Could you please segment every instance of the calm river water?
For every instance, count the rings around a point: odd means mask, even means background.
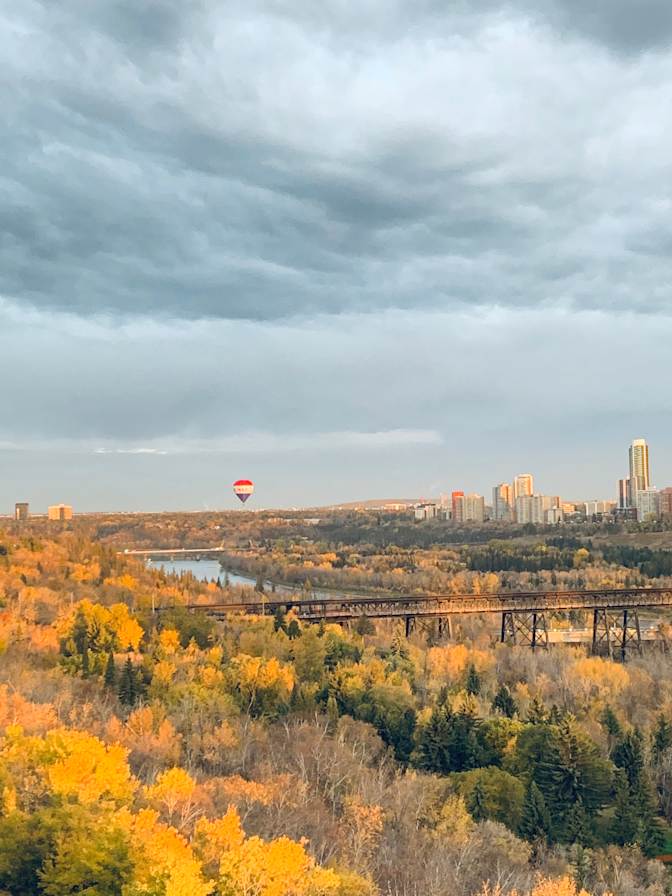
[[[167,572],[179,575],[184,572],[190,572],[198,579],[205,581],[215,581],[219,578],[222,584],[224,584],[226,573],[220,566],[219,561],[204,559],[200,560],[149,560],[148,565],[162,568]],[[312,598],[323,599],[349,597],[355,597],[358,595],[340,591],[325,591],[318,589],[314,589],[309,593]],[[229,585],[255,587],[256,579],[251,577],[228,572]],[[275,593],[279,596],[284,594],[301,595],[301,589],[279,584],[275,586]],[[264,585],[267,593],[271,593],[273,587],[271,582],[265,580]]]
[[[147,561],[150,566],[162,568],[168,573],[174,573],[178,575],[188,571],[193,574],[195,578],[205,581],[219,580],[224,583],[226,573],[221,567],[218,560],[202,560],[161,560]],[[228,577],[230,585],[254,587],[256,579],[229,572]]]

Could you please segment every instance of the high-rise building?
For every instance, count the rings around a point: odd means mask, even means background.
[[[425,502],[416,505],[414,509],[414,516],[417,521],[437,518],[438,509],[436,503]]]
[[[531,495],[519,495],[515,501],[515,514],[517,522],[523,524],[531,523],[533,515],[533,504]]]
[[[532,495],[522,495],[517,498],[515,507],[516,511],[516,519],[518,523],[546,524],[549,511],[557,509],[560,510],[561,504],[559,496],[551,496],[536,494]]]
[[[659,494],[657,489],[652,488],[638,490],[636,494],[636,500],[637,520],[642,521],[659,515]]]
[[[453,520],[458,520],[458,509],[457,505],[460,498],[464,498],[464,491],[453,491],[451,494],[451,515]]]
[[[534,483],[532,474],[520,474],[514,478],[513,485],[513,501],[522,496],[531,496],[534,491]]]
[[[485,518],[485,501],[484,497],[475,493],[467,494],[463,499],[463,522],[483,522]]]
[[[630,478],[624,478],[618,480],[618,507],[620,511],[630,506]]]
[[[649,490],[650,486],[649,455],[648,445],[644,439],[635,439],[632,443],[629,450],[630,490],[630,502],[631,506],[636,506],[636,496],[639,491]]]
[[[603,516],[612,513],[616,506],[615,502],[611,501],[606,501],[594,500],[592,501],[584,502],[584,514],[587,518],[591,518],[594,516]]]
[[[26,502],[17,502],[15,505],[15,519],[18,521],[27,521],[29,518],[29,504]]]
[[[494,520],[511,520],[513,511],[513,497],[512,488],[509,483],[501,483],[494,487],[492,491],[493,497],[492,512]]]
[[[659,514],[662,516],[672,516],[672,487],[665,487],[659,493]]]
[[[54,521],[63,521],[72,520],[73,516],[73,510],[71,506],[62,504],[57,505],[48,506],[48,519]]]

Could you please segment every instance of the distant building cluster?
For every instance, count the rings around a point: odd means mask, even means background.
[[[68,521],[73,519],[73,510],[72,506],[63,504],[48,506],[47,515],[48,520],[53,521]],[[14,509],[14,519],[18,522],[25,522],[29,520],[31,516],[30,511],[30,506],[28,502],[16,502]]]
[[[650,473],[648,444],[642,439],[634,439],[629,450],[629,476],[618,481],[618,512],[627,517],[643,520],[672,515],[672,488],[668,487],[659,490],[652,485]]]
[[[73,516],[73,508],[69,505],[60,504],[49,506],[47,515],[49,520],[56,521],[65,521],[72,520]]]
[[[644,439],[635,439],[629,449],[629,476],[618,482],[618,500],[592,500],[578,503],[564,501],[558,496],[546,495],[535,492],[533,475],[529,473],[518,474],[511,483],[502,482],[492,488],[492,504],[486,504],[484,496],[474,493],[466,494],[460,490],[442,496],[438,502],[423,501],[414,506],[415,519],[419,521],[438,518],[450,520],[456,523],[478,523],[489,520],[522,524],[556,524],[583,519],[600,519],[612,516],[641,521],[672,515],[672,487],[659,490],[651,486],[648,445]]]

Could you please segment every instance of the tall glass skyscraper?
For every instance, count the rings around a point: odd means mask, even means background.
[[[649,453],[648,445],[644,439],[635,439],[632,443],[629,450],[629,455],[630,481],[629,485],[630,491],[630,503],[632,507],[636,504],[636,496],[638,492],[648,490],[650,486]]]

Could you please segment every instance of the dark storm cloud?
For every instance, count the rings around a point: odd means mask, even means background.
[[[620,52],[631,53],[668,48],[672,43],[672,4],[665,0],[575,0],[540,0],[529,7],[530,14],[546,20],[552,25],[568,32],[578,33]]]
[[[656,203],[669,180],[671,66],[663,56],[633,61],[599,49],[643,50],[659,45],[669,32],[667,4],[645,0],[646,15],[633,15],[625,2],[585,6],[571,1],[452,4],[368,1],[361,4],[280,2],[94,2],[74,0],[57,4],[27,0],[3,12],[6,65],[0,93],[7,129],[0,146],[0,295],[47,309],[260,320],[383,308],[565,305],[648,309],[665,306],[660,286],[672,276],[671,260],[660,252],[653,269],[646,241],[661,225]]]

